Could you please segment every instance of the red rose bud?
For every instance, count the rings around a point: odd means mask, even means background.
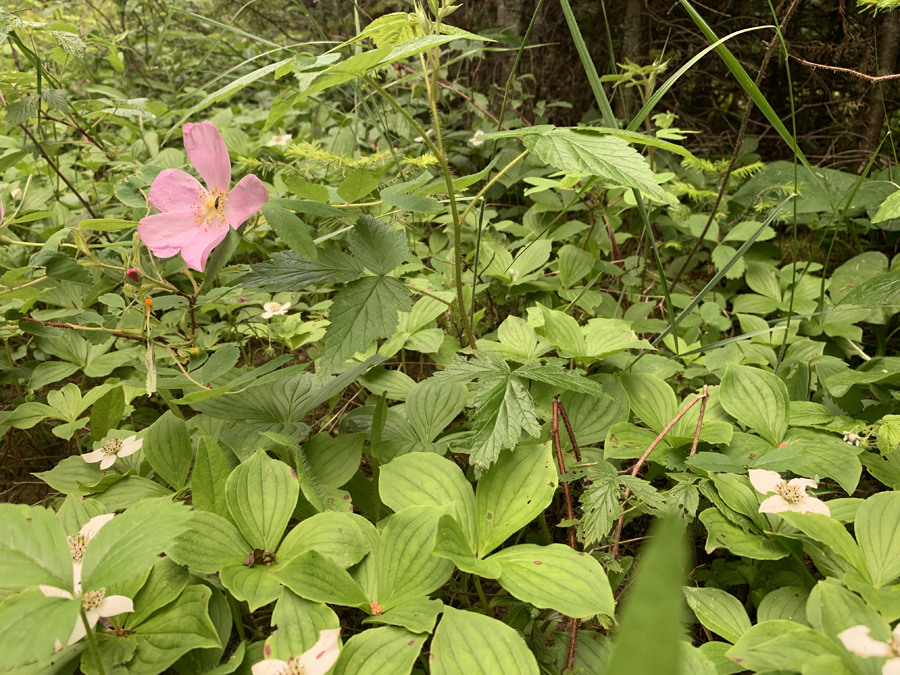
[[[127,277],[133,284],[139,285],[141,278],[140,274],[136,268],[128,268],[126,272]]]

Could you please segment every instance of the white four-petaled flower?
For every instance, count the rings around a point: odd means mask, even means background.
[[[479,139],[485,134],[482,130],[477,130],[471,139],[468,140],[470,144],[477,147],[483,145],[484,141]]]
[[[311,649],[296,657],[291,658],[287,661],[276,659],[266,659],[252,666],[252,675],[323,675],[329,671],[337,660],[339,653],[338,641],[339,629],[320,630],[318,640]]]
[[[106,588],[101,588],[74,596],[69,591],[46,585],[40,585],[39,588],[46,597],[72,600],[76,598],[80,598],[91,630],[95,627],[100,618],[106,618],[134,611],[132,599],[119,595],[106,596]],[[86,636],[88,630],[85,626],[81,616],[79,614],[74,628],[67,642],[67,646],[73,644]],[[59,642],[56,647],[57,652],[63,647]]]
[[[115,462],[117,457],[126,457],[138,451],[142,445],[143,439],[137,439],[135,435],[122,439],[111,439],[102,447],[89,453],[82,455],[83,460],[90,463],[100,463],[100,469],[104,470],[112,466]]]
[[[870,637],[870,627],[863,625],[857,625],[842,632],[837,636],[848,650],[863,658],[878,657],[893,657],[886,661],[882,669],[882,675],[900,675],[900,624],[894,628],[892,639],[887,643],[876,640]]]
[[[266,144],[267,147],[284,146],[288,144],[292,139],[292,134],[287,134],[283,135],[274,135]]]
[[[114,518],[114,514],[103,514],[95,517],[89,520],[79,531],[76,535],[68,537],[68,542],[73,562],[73,581],[75,593],[78,594],[81,592],[81,576],[83,556],[89,543],[104,525]]]
[[[275,302],[268,302],[263,305],[264,311],[261,316],[264,319],[269,319],[277,315],[283,315],[287,313],[287,309],[291,306],[290,302],[282,304]]]
[[[776,493],[763,501],[759,508],[759,513],[778,513],[787,511],[802,513],[817,513],[830,516],[830,509],[825,503],[817,498],[807,495],[806,490],[817,486],[816,482],[810,479],[797,478],[786,481],[776,472],[772,471],[751,469],[749,473],[750,482],[756,490],[763,494]]]

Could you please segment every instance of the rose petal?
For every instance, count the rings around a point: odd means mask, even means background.
[[[236,229],[252,215],[258,211],[269,199],[268,191],[260,179],[251,174],[241,179],[229,193],[225,204],[224,213],[226,219],[230,226]]]
[[[106,453],[101,449],[97,449],[89,453],[84,454],[81,456],[83,460],[89,463],[93,463],[100,462],[106,457]]]
[[[227,235],[228,229],[225,221],[215,221],[203,226],[197,223],[195,214],[191,211],[178,211],[149,216],[141,220],[138,230],[142,240],[157,257],[170,257],[180,252],[187,265],[196,271],[203,271],[209,254]]]
[[[817,513],[827,516],[831,516],[829,507],[822,501],[814,497],[803,497],[797,504],[791,504],[789,510],[801,513]]]
[[[276,659],[266,659],[255,664],[251,667],[252,675],[278,675],[288,666],[287,662]]]
[[[320,631],[318,640],[313,647],[302,654],[297,660],[301,670],[306,675],[323,675],[328,672],[337,660],[340,652],[338,645],[339,628]]]
[[[153,182],[148,196],[150,204],[159,211],[166,212],[188,210],[194,209],[206,197],[206,192],[201,184],[193,176],[179,169],[166,169],[159,173]]]
[[[100,463],[100,469],[105,470],[111,467],[115,464],[116,458],[116,454],[107,454]]]
[[[870,637],[871,630],[868,626],[862,625],[857,625],[838,634],[837,636],[848,650],[863,658],[888,656],[891,652],[890,646],[883,642],[878,641]]]
[[[765,470],[749,469],[749,476],[750,482],[757,491],[764,494],[775,492],[776,487],[783,482],[782,477],[777,472]]]
[[[119,595],[112,595],[104,598],[97,609],[100,616],[105,617],[110,617],[125,613],[129,613],[134,611],[133,605],[133,601],[125,596]]]
[[[184,145],[190,161],[200,174],[210,192],[217,188],[221,191],[228,190],[231,180],[231,164],[226,145],[220,132],[212,122],[205,121],[198,124],[185,124],[183,127]]]
[[[759,508],[759,513],[778,513],[788,511],[790,506],[788,502],[782,497],[778,495],[773,495],[762,502]]]
[[[79,534],[80,534],[87,539],[89,539],[96,535],[99,530],[107,523],[114,518],[114,514],[104,514],[92,518],[80,529]]]
[[[223,223],[219,225],[213,224],[204,232],[182,248],[180,252],[185,262],[190,268],[200,272],[204,272],[208,257],[214,248],[224,240],[229,231],[227,226]]]

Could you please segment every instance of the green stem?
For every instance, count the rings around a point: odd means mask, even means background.
[[[242,618],[238,604],[234,597],[228,594],[228,600],[231,610],[234,624],[238,633],[239,638],[242,642],[246,641],[246,636]]]
[[[485,595],[481,584],[480,579],[477,575],[473,575],[474,583],[476,590],[478,594],[481,606],[485,613],[490,616],[491,614],[491,610]]]
[[[106,675],[98,648],[94,629],[91,629],[83,604],[80,609],[81,619],[84,623],[89,644],[94,656],[99,675]]]
[[[462,277],[463,258],[461,250],[461,223],[458,211],[453,183],[446,157],[428,137],[425,131],[414,119],[387,91],[368,76],[363,76],[364,80],[385,98],[388,102],[419,134],[439,163],[447,187],[453,224],[454,246],[458,260],[455,263],[454,267],[458,309],[465,333],[470,347],[476,350],[474,334],[467,314],[464,309],[464,287]]]

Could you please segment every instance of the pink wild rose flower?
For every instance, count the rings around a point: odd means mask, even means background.
[[[231,164],[223,137],[212,121],[199,122],[183,126],[184,145],[189,159],[205,182],[206,188],[188,173],[178,169],[167,169],[160,172],[153,182],[149,194],[150,205],[161,212],[141,219],[138,229],[141,239],[158,258],[169,258],[180,252],[187,266],[197,271],[203,271],[210,253],[227,235],[229,227],[237,228],[268,201],[268,193],[263,183],[254,175],[246,175],[231,190]]]

